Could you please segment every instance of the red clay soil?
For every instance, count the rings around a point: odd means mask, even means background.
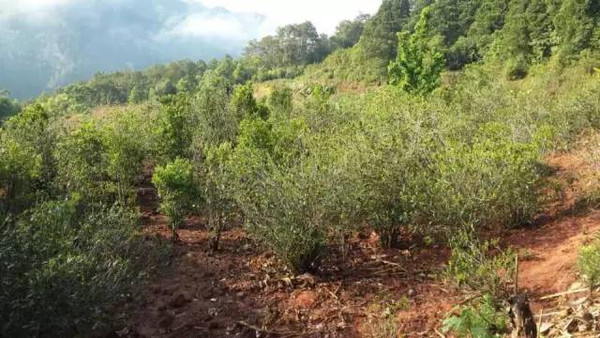
[[[521,255],[519,286],[534,296],[542,296],[566,290],[579,279],[577,268],[577,257],[579,249],[590,241],[600,229],[600,210],[591,210],[577,205],[580,190],[576,181],[590,174],[590,165],[582,158],[581,154],[569,153],[559,155],[548,159],[547,163],[556,170],[554,176],[556,181],[562,183],[564,188],[561,197],[552,205],[547,213],[539,217],[539,224],[532,228],[511,231],[502,236],[505,243],[519,250]],[[542,305],[533,298],[534,309],[538,309]]]
[[[181,242],[175,246],[170,269],[163,275],[154,277],[141,298],[128,305],[124,329],[116,333],[122,337],[409,337],[434,337],[443,318],[462,298],[440,282],[439,275],[449,255],[447,248],[435,246],[383,251],[370,239],[358,235],[353,238],[344,258],[337,248],[331,248],[323,269],[317,276],[309,275],[294,277],[284,269],[274,257],[248,238],[242,230],[234,229],[224,233],[220,250],[212,255],[208,249],[208,234],[201,220],[191,218],[180,231]],[[600,210],[574,215],[574,198],[572,192],[568,192],[547,214],[540,217],[539,224],[531,228],[501,232],[503,242],[518,249],[522,258],[519,285],[531,292],[535,309],[538,297],[565,289],[577,279],[575,264],[578,249],[587,236],[600,228]],[[150,204],[145,205],[146,232],[170,238],[164,217],[153,213]],[[560,179],[578,168],[575,159],[565,156],[551,159],[548,163],[557,169],[556,177]],[[387,329],[398,333],[381,334]]]

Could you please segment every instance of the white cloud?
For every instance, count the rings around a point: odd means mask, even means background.
[[[260,26],[262,18],[254,15],[236,14],[224,12],[220,13],[202,12],[192,12],[163,32],[159,38],[166,38],[174,36],[185,37],[199,37],[245,41],[254,38],[257,33],[256,27]]]
[[[241,13],[257,13],[265,16],[266,19],[260,28],[259,35],[262,36],[272,34],[277,27],[292,23],[297,23],[309,20],[314,23],[319,31],[329,34],[333,33],[338,23],[345,19],[350,19],[362,13],[374,14],[382,2],[379,0],[305,0],[301,1],[295,0],[184,0],[189,3],[200,3],[210,7],[222,7],[232,12]]]
[[[81,0],[0,0],[0,7],[3,11],[0,11],[0,18],[18,17],[22,20],[25,20],[31,23],[41,22],[50,23],[50,21],[57,19],[53,11],[63,6],[76,2]]]
[[[51,10],[59,6],[67,4],[74,2],[79,0],[0,0],[0,7],[2,8],[2,12],[11,14],[18,13],[30,13],[41,12]]]

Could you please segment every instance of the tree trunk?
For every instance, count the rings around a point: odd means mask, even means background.
[[[537,338],[537,328],[535,320],[529,304],[529,300],[527,294],[516,294],[509,299],[509,314],[513,330],[511,336],[514,338]]]

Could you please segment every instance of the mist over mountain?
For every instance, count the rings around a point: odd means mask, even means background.
[[[182,59],[209,59],[227,54],[238,55],[247,41],[257,35],[264,16],[253,13],[234,13],[221,7],[207,7],[198,2],[186,0],[98,0],[90,1],[78,0],[20,1],[16,4],[5,0],[0,0],[0,71],[0,88],[9,90],[15,98],[25,99],[75,81],[84,80],[99,71],[107,72],[126,68],[139,69],[153,64]]]

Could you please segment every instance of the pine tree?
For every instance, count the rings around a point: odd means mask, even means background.
[[[390,83],[400,87],[406,91],[414,93],[429,93],[439,86],[440,82],[440,75],[445,66],[445,60],[442,51],[442,37],[438,35],[433,37],[428,37],[430,15],[431,7],[426,7],[421,13],[420,18],[413,34],[405,31],[398,34],[398,54],[396,60],[390,64],[389,69]]]
[[[562,59],[568,59],[583,50],[594,46],[598,47],[598,37],[600,37],[598,24],[600,19],[600,0],[564,0],[558,10],[554,18],[554,25],[556,28],[555,34],[559,44],[559,54]]]
[[[362,49],[368,57],[378,57],[387,60],[392,60],[396,54],[396,47],[398,42],[397,33],[401,31],[406,25],[409,19],[411,11],[410,0],[384,0],[376,15],[366,24],[365,31],[361,39]]]

